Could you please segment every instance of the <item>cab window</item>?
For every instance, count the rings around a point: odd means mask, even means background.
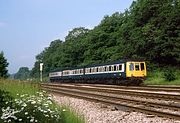
[[[140,69],[139,63],[136,63],[135,66],[135,70],[137,71],[141,70]]]
[[[141,69],[142,71],[145,70],[144,63],[140,63]]]
[[[122,65],[119,65],[119,70],[122,70]]]
[[[130,71],[133,71],[134,69],[134,64],[132,63],[130,63],[129,68]]]

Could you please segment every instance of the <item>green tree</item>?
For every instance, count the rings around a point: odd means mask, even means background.
[[[14,79],[25,80],[27,80],[30,76],[30,72],[28,67],[23,67],[19,68],[18,72],[14,75]]]
[[[4,54],[2,51],[0,54],[0,77],[7,78],[8,76],[8,72],[7,68],[9,63],[7,61],[4,56]]]
[[[44,65],[44,72],[46,76],[52,70],[59,68],[61,68],[86,65],[100,63],[109,62],[121,59],[142,58],[146,60],[156,64],[160,66],[179,66],[180,64],[180,13],[180,0],[135,0],[129,8],[123,13],[116,12],[110,16],[106,15],[102,20],[99,25],[95,26],[91,31],[83,27],[74,28],[69,32],[64,41],[58,40],[52,41],[49,47],[45,48],[41,53],[37,55],[35,63],[31,73],[34,75],[39,76],[39,63],[43,61]]]

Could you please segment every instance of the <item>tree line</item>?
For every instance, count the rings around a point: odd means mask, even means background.
[[[65,40],[63,41],[59,39],[52,41],[49,47],[45,48],[41,53],[36,56],[36,61],[33,68],[29,73],[29,76],[36,78],[39,77],[39,65],[42,61],[44,64],[44,76],[47,76],[50,71],[57,69],[69,67],[83,66],[91,64],[104,63],[114,61],[121,59],[143,59],[147,61],[157,65],[161,67],[166,66],[180,66],[180,11],[180,0],[137,0],[132,2],[131,6],[123,13],[119,12],[115,12],[114,14],[104,16],[100,23],[92,29],[88,29],[84,27],[78,27],[71,30],[65,38]]]

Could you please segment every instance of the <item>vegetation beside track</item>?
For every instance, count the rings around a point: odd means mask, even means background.
[[[46,93],[39,88],[39,84],[32,83],[12,80],[8,80],[0,79],[0,123],[7,122],[13,123],[17,122],[28,123],[32,122],[49,123],[69,123],[73,121],[74,119],[73,123],[84,123],[83,119],[77,116],[77,114],[69,109],[68,107],[61,107],[54,103],[51,96]]]
[[[147,80],[145,80],[144,84],[147,85],[180,85],[180,70],[175,68],[165,69],[165,68],[163,69],[157,69],[152,71],[148,71],[148,75]],[[173,79],[172,81],[168,81],[172,79]]]

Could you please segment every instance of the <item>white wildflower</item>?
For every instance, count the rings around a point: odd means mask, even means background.
[[[20,96],[21,98],[25,96],[26,95],[22,95]]]
[[[18,119],[18,121],[22,121],[22,119]]]
[[[22,106],[25,107],[28,105],[25,103],[23,103]]]
[[[45,110],[42,112],[47,113],[47,111]]]
[[[49,105],[46,103],[42,105],[47,106]]]
[[[37,101],[32,101],[31,104],[35,104],[36,102]]]
[[[30,122],[34,122],[34,121],[33,117],[31,120],[30,118]]]

